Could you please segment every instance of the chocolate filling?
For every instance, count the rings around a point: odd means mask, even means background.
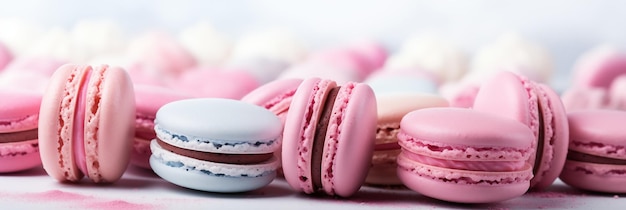
[[[224,154],[205,152],[196,151],[177,147],[169,144],[157,138],[157,142],[162,148],[167,150],[173,153],[192,158],[207,161],[220,163],[231,164],[254,164],[261,163],[268,160],[272,158],[273,153],[263,154]]]
[[[312,177],[313,189],[317,191],[317,190],[322,188],[322,170],[323,152],[326,136],[328,126],[333,109],[334,104],[340,88],[339,86],[330,90],[322,107],[322,112],[319,119],[317,124],[315,133],[313,146],[312,150],[311,169]]]
[[[576,151],[569,150],[567,155],[567,159],[582,162],[601,164],[620,165],[626,165],[626,160],[611,158],[604,157],[588,154],[583,153]]]
[[[34,129],[16,132],[8,133],[0,133],[0,143],[8,143],[25,141],[38,139],[38,129],[36,128]]]
[[[533,167],[533,175],[536,175],[541,167],[540,166],[542,159],[545,139],[545,124],[543,116],[543,111],[541,107],[542,106],[538,101],[539,127],[538,138],[537,140],[536,155]]]

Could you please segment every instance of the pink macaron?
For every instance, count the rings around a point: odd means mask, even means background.
[[[39,137],[40,151],[43,167],[50,176],[62,182],[78,182],[84,175],[96,183],[108,183],[117,181],[122,175],[126,168],[129,161],[135,129],[135,100],[133,86],[129,76],[123,69],[104,65],[95,67],[67,64],[58,69],[53,75],[41,103],[39,122]]]
[[[38,73],[49,77],[61,66],[67,62],[51,57],[35,56],[30,57],[20,57],[14,60],[10,64],[6,66],[6,71],[13,71],[23,73],[29,72],[34,73]]]
[[[469,109],[453,108],[431,108],[414,111],[404,116],[401,122],[398,138],[402,150],[398,157],[398,176],[407,187],[426,196],[447,201],[465,203],[483,203],[503,201],[520,196],[528,190],[532,176],[532,167],[526,161],[532,153],[531,143],[534,138],[531,130],[525,125],[517,121],[491,114],[474,111]]]
[[[281,120],[284,123],[287,114],[293,97],[298,87],[302,83],[303,79],[283,79],[281,80],[275,80],[259,87],[242,97],[241,101],[254,104],[265,108],[277,115]]]
[[[626,112],[611,110],[588,110],[584,111],[573,112],[568,114],[570,137],[569,150],[564,168],[560,175],[560,179],[565,183],[571,186],[581,189],[599,192],[612,193],[626,193],[626,138],[626,131],[623,126],[626,121]]]
[[[138,37],[129,44],[128,49],[128,55],[133,61],[137,62],[146,67],[146,69],[155,71],[155,74],[161,75],[165,77],[175,77],[196,65],[196,61],[192,54],[183,47],[175,38],[164,32],[149,32]]]
[[[308,194],[318,192],[345,197],[349,197],[358,191],[365,179],[370,165],[374,144],[376,125],[376,101],[373,91],[365,84],[351,82],[339,87],[334,81],[315,78],[311,78],[303,81],[294,95],[285,123],[285,127],[283,135],[282,160],[283,171],[286,180],[293,189]]]
[[[130,163],[136,166],[149,169],[150,167],[149,159],[151,154],[150,147],[150,141],[156,138],[156,134],[154,128],[154,122],[158,109],[169,102],[191,98],[191,96],[164,87],[145,85],[135,85],[134,89],[135,93],[136,114],[135,125],[135,135]]]
[[[473,110],[495,114],[519,121],[528,126],[533,132],[535,139],[532,143],[535,153],[528,158],[528,163],[532,165],[534,177],[531,181],[531,188],[535,190],[541,190],[546,188],[554,182],[560,173],[565,162],[569,138],[567,115],[558,95],[548,86],[530,81],[522,76],[511,72],[503,71],[496,74],[482,84],[474,102]]]
[[[195,97],[227,98],[237,100],[256,88],[260,85],[254,76],[250,72],[239,70],[231,70],[204,68],[195,68],[186,71],[176,80],[171,82],[168,86],[173,89]]]
[[[596,87],[608,89],[611,85],[614,79],[620,75],[626,74],[626,54],[615,49],[607,47],[599,47],[588,52],[580,57],[574,67],[573,74],[573,86],[580,87]]]
[[[393,94],[377,95],[377,124],[375,146],[374,152],[372,158],[372,164],[366,179],[366,184],[383,186],[394,185],[403,185],[399,179],[396,172],[397,164],[396,159],[401,150],[397,139],[397,135],[400,130],[400,122],[403,117],[410,112],[421,109],[435,107],[447,107],[448,103],[445,99],[439,96],[430,94],[410,93],[399,94]]]
[[[38,134],[37,136],[39,112],[41,100],[41,95],[29,92],[25,92],[12,90],[0,90],[0,97],[3,101],[0,104],[0,173],[15,172],[32,168],[41,164],[39,153]]]

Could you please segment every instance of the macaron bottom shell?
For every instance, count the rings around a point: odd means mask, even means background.
[[[226,193],[235,193],[255,190],[264,187],[274,180],[276,176],[276,169],[278,166],[278,161],[275,157],[265,163],[253,165],[240,165],[216,163],[185,157],[165,150],[161,147],[153,140],[151,144],[151,149],[153,154],[150,158],[150,166],[155,173],[162,178],[176,185],[187,188],[192,189],[211,192]],[[241,176],[232,176],[220,173],[213,173],[202,169],[198,170],[198,165],[209,165],[211,169],[218,169],[235,170],[243,172]],[[244,174],[246,171],[263,172],[258,175],[249,176]],[[171,160],[165,160],[169,157],[175,157]],[[193,164],[186,165],[184,162],[188,163],[193,162]],[[274,170],[265,170],[270,167]],[[259,169],[254,169],[257,165]]]
[[[41,161],[39,151],[37,145],[37,140],[32,140],[23,142],[2,144],[0,146],[0,173],[7,173],[20,171],[32,168],[36,166],[41,165]]]
[[[626,193],[626,169],[626,165],[614,165],[582,162],[570,160],[567,160],[563,169],[559,177],[566,184],[580,189],[599,192],[610,193]]]
[[[498,202],[511,199],[523,195],[530,187],[530,179],[532,167],[528,164],[521,171],[501,172],[473,171],[469,170],[450,169],[427,165],[416,162],[405,157],[405,154],[401,153],[398,157],[398,165],[397,172],[399,179],[403,182],[405,186],[419,193],[429,197],[451,202],[466,203],[487,203]]]

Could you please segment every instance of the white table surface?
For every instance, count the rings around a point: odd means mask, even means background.
[[[455,204],[428,198],[406,189],[384,189],[366,186],[351,198],[345,199],[320,195],[312,196],[294,192],[283,179],[277,179],[269,185],[256,191],[239,194],[222,194],[202,192],[178,187],[163,180],[150,171],[130,166],[120,181],[110,185],[96,185],[85,179],[82,183],[72,184],[60,183],[48,176],[42,168],[38,168],[19,173],[0,174],[0,209],[7,209],[171,209],[238,209],[250,208],[255,209],[273,208],[278,209],[343,209],[457,209],[461,208],[484,209],[624,209],[626,205],[626,195],[602,194],[578,191],[558,181],[545,192],[527,194],[518,198],[498,203],[477,205]]]

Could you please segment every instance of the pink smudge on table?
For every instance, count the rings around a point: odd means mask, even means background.
[[[94,197],[82,195],[74,193],[66,192],[58,190],[50,190],[52,191],[48,191],[39,193],[29,193],[23,194],[26,196],[30,199],[39,200],[48,200],[63,201],[80,200],[84,200],[91,199]]]
[[[132,203],[120,200],[111,200],[113,201],[99,202],[94,202],[89,204],[85,204],[84,207],[88,209],[92,209],[111,210],[118,210],[120,209],[131,210],[155,209],[155,207],[151,205],[147,204],[140,204]]]

